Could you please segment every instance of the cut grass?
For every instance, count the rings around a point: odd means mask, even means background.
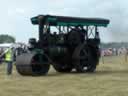
[[[125,62],[123,57],[122,56],[120,57],[105,57],[104,60],[105,63],[100,62],[96,72],[91,74],[87,73],[81,74],[72,73],[68,74],[57,73],[52,67],[51,69],[47,76],[34,77],[28,76],[30,77],[24,76],[20,76],[16,71],[14,67],[13,73],[11,76],[7,76],[6,73],[6,67],[4,63],[4,65],[0,65],[0,96],[128,96],[128,62]]]

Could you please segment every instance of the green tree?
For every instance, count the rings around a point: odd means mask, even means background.
[[[15,38],[13,36],[7,35],[2,34],[1,36],[0,34],[0,43],[15,43]]]

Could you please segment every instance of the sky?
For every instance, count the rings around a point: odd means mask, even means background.
[[[15,37],[17,42],[27,42],[28,40],[28,38],[33,37],[38,38],[38,26],[33,26],[30,21],[30,18],[38,15],[41,14],[61,15],[79,17],[98,17],[105,18],[110,20],[110,23],[108,27],[106,28],[100,28],[100,33],[101,41],[104,42],[123,42],[127,41],[128,43],[128,6],[127,8],[128,0],[1,0],[0,5],[0,34],[7,34],[11,35]]]

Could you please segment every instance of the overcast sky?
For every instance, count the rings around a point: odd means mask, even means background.
[[[124,41],[128,41],[128,0],[1,0],[0,5],[0,30],[0,34],[8,34],[13,35],[16,39],[17,41],[26,42],[27,42],[28,38],[33,37],[38,37],[38,27],[31,24],[30,19],[32,17],[40,14],[44,14],[63,15],[69,16],[88,17],[100,17],[110,19],[110,24],[107,29],[102,29],[101,27],[100,37],[101,35],[101,41],[105,42],[114,41],[119,41],[117,42]]]

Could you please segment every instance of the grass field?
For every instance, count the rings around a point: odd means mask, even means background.
[[[73,73],[67,74],[58,73],[54,70],[52,68],[47,76],[35,77],[30,77],[32,76],[26,77],[21,76],[16,72],[15,67],[13,73],[11,76],[7,76],[6,73],[6,66],[4,65],[0,65],[0,96],[128,96],[128,62],[125,62],[124,58],[122,57],[105,57],[104,60],[104,65],[101,61],[98,67],[96,72],[92,74],[77,74]]]

